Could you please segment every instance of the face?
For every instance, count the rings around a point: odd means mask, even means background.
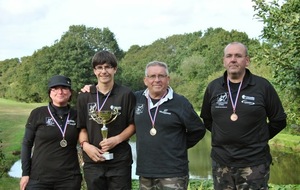
[[[159,98],[164,95],[164,94],[167,90],[169,83],[170,77],[167,75],[166,70],[165,68],[158,65],[156,65],[148,67],[147,71],[147,75],[144,79],[144,83],[147,87],[149,91],[151,98]]]
[[[50,97],[52,101],[52,102],[55,106],[62,107],[60,106],[65,106],[67,105],[70,98],[72,94],[70,88],[63,86],[56,86],[50,89]]]
[[[225,48],[223,60],[223,64],[227,71],[228,77],[231,79],[239,79],[243,78],[245,72],[245,68],[248,66],[250,61],[248,56],[246,54],[246,50],[244,46],[240,44],[231,44]]]
[[[101,65],[97,65],[94,69],[94,73],[96,76],[98,80],[98,83],[106,84],[111,83],[113,83],[114,79],[114,76],[116,72],[117,68],[115,68],[108,64],[105,64]]]

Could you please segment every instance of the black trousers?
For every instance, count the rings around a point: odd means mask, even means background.
[[[83,168],[84,172],[84,176],[87,186],[88,190],[94,190],[98,189],[105,190],[131,190],[131,164],[130,166],[126,166],[110,167],[101,166],[98,164],[85,163]]]
[[[25,189],[28,190],[80,190],[81,188],[82,179],[82,175],[74,175],[73,177],[63,180],[60,181],[46,182],[38,180],[30,179]]]

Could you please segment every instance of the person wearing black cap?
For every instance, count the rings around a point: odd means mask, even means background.
[[[20,182],[20,190],[42,189],[69,190],[80,190],[81,186],[82,178],[77,152],[77,145],[79,134],[79,130],[76,123],[77,115],[76,110],[70,107],[69,102],[71,99],[72,94],[70,78],[60,75],[55,75],[49,80],[48,87],[48,93],[51,100],[47,106],[42,106],[32,110],[25,126],[25,132],[22,144],[21,158],[22,166],[22,176]]]
[[[131,168],[133,162],[131,148],[128,142],[130,137],[134,134],[135,130],[133,115],[134,115],[135,97],[132,91],[127,87],[119,85],[114,82],[114,76],[117,70],[117,61],[115,55],[107,51],[100,51],[95,54],[92,60],[92,65],[94,73],[98,81],[97,85],[92,85],[89,93],[80,93],[77,100],[78,120],[77,124],[81,129],[79,141],[83,150],[83,157],[84,163],[83,170],[86,183],[89,190],[101,189],[104,190],[131,190]],[[104,126],[99,117],[99,112],[104,113],[108,111],[115,113],[116,119],[106,124],[107,132],[107,137],[102,136],[101,130]],[[104,157],[107,150],[112,156]]]

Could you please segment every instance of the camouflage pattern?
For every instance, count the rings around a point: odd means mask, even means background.
[[[217,163],[213,161],[213,167],[212,169],[214,182],[214,186],[215,190],[268,190],[269,170],[270,172],[269,164],[263,164],[255,166],[248,167],[242,168],[233,167],[221,166]]]
[[[140,177],[139,180],[140,187],[138,188],[141,190],[187,190],[189,180],[189,176],[184,176],[182,177],[164,178],[150,178]]]

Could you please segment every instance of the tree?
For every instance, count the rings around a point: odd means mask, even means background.
[[[288,119],[294,123],[299,123],[300,118],[299,114],[300,108],[299,109],[300,101],[299,97],[300,93],[300,80],[299,82],[300,74],[300,0],[286,0],[281,5],[278,0],[274,0],[268,3],[264,0],[253,0],[257,18],[261,20],[264,24],[262,37],[267,45],[264,45],[264,52],[258,57],[264,60],[274,69],[274,74],[275,82],[281,87],[286,98],[290,102],[294,103],[292,106],[289,102],[287,110],[289,115]]]

